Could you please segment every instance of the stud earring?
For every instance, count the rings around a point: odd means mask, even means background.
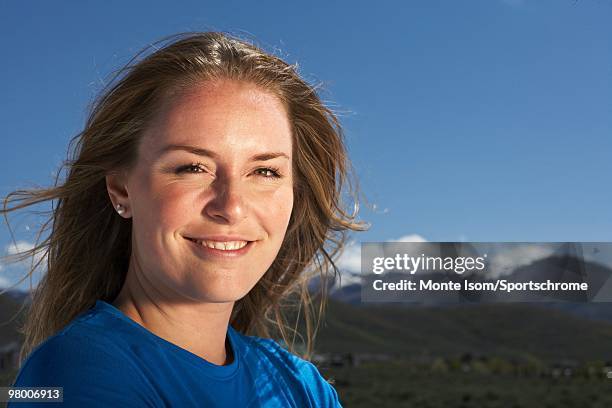
[[[116,209],[119,214],[123,214],[125,211],[124,207],[120,204],[117,204],[116,207]]]

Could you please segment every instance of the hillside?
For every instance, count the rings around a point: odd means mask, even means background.
[[[544,361],[573,360],[579,361],[594,360],[612,360],[612,323],[581,318],[560,310],[525,303],[517,304],[469,304],[441,307],[408,307],[396,304],[373,304],[358,306],[330,300],[324,325],[317,338],[317,351],[338,353],[355,352],[400,354],[407,357],[430,356],[450,356],[466,353],[510,358],[522,360],[534,358]]]
[[[22,307],[23,298],[19,298],[12,293],[10,294],[4,294],[0,295],[0,347],[13,341],[17,341],[21,342],[21,335],[17,332],[17,327],[22,321],[24,314],[25,308]]]

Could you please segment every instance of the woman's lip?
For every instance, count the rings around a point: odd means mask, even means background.
[[[185,237],[189,239],[203,241],[227,242],[234,241],[251,241],[251,240],[238,236],[223,236],[219,235],[217,236],[208,236],[203,238],[186,236]]]
[[[219,259],[225,259],[238,257],[243,255],[247,253],[253,245],[255,241],[247,241],[247,245],[239,249],[229,250],[222,250],[208,247],[208,246],[200,244],[196,242],[192,238],[186,237],[190,244],[200,251],[197,252],[207,257]]]

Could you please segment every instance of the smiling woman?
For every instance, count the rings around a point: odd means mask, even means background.
[[[25,325],[21,367],[13,387],[63,387],[63,406],[286,406],[303,407],[340,406],[336,392],[308,360],[312,352],[314,321],[321,317],[329,274],[338,272],[333,261],[344,244],[348,230],[366,230],[366,224],[356,221],[357,200],[352,214],[345,210],[341,197],[350,168],[339,123],[333,112],[321,103],[314,86],[307,84],[289,64],[246,41],[216,32],[173,35],[145,49],[116,74],[94,105],[83,131],[73,139],[76,145],[65,182],[48,189],[12,192],[5,200],[3,214],[48,200],[58,200],[49,220],[53,228],[48,238],[20,258],[45,252],[48,270],[36,289]],[[304,321],[306,352],[299,357],[294,350],[292,330],[285,315],[295,309]],[[320,278],[319,310],[316,314],[308,283],[315,275]],[[137,60],[149,48],[156,51]],[[8,209],[10,201],[23,201]],[[272,339],[281,339],[288,350]]]

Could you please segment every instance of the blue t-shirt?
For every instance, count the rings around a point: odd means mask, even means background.
[[[63,387],[63,402],[9,403],[10,408],[43,407],[242,407],[341,407],[336,391],[320,374],[313,364],[290,353],[273,340],[244,335],[229,327],[228,336],[233,356],[232,363],[222,366],[216,365],[154,334],[125,315],[120,309],[99,299],[93,307],[77,316],[69,325],[36,347],[23,363],[13,387]]]

